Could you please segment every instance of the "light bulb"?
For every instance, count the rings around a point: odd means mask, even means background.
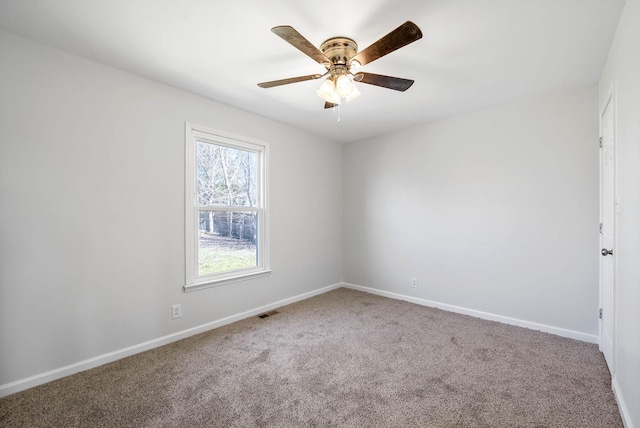
[[[346,97],[352,92],[353,85],[350,79],[347,74],[342,74],[337,78],[336,85],[336,91],[340,97]]]

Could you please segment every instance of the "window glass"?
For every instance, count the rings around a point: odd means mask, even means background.
[[[198,255],[198,275],[203,276],[228,271],[258,266],[258,254],[257,237],[258,213],[244,212],[204,210],[199,212]]]
[[[229,206],[254,207],[257,203],[257,185],[256,181],[257,167],[257,158],[256,153],[227,147],[206,142],[197,141],[197,184],[198,206]]]

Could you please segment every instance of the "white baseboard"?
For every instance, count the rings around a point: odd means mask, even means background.
[[[424,306],[438,308],[447,311],[471,316],[479,318],[540,331],[595,344],[599,344],[599,336],[585,333],[537,323],[475,310],[428,300],[372,288],[348,283],[342,283],[343,287],[378,295],[395,299],[402,300]]]
[[[342,287],[342,282],[275,302],[224,318],[165,336],[105,354],[71,364],[63,367],[5,384],[0,385],[0,398],[86,370],[93,368],[142,352],[155,348],[244,319],[293,303]]]
[[[624,427],[627,428],[635,428],[631,420],[626,402],[624,401],[622,393],[621,393],[619,385],[615,377],[612,381],[612,388],[620,412]]]

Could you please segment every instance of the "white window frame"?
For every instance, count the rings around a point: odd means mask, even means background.
[[[267,275],[271,273],[269,261],[269,231],[267,189],[268,144],[264,142],[185,122],[185,144],[186,150],[185,163],[185,239],[186,279],[184,287],[185,292],[223,285]],[[210,143],[256,153],[258,161],[257,172],[259,180],[258,187],[258,194],[256,207],[217,207],[216,210],[242,211],[250,211],[258,213],[258,229],[257,246],[258,255],[257,266],[253,267],[200,276],[198,266],[198,212],[206,208],[197,205],[196,171],[197,171],[196,146],[198,141]]]

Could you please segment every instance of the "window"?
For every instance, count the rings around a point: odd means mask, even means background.
[[[266,192],[266,167],[267,147],[264,143],[253,141],[186,123],[186,281],[185,292],[269,274],[267,233]]]

